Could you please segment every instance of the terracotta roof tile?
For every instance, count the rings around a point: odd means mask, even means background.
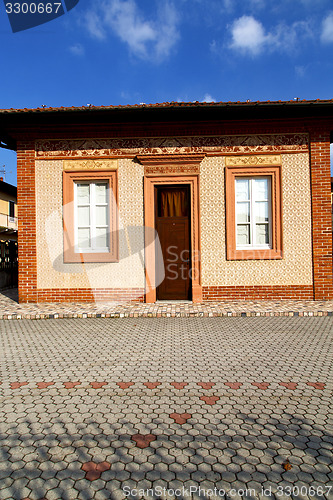
[[[55,107],[42,107],[17,109],[13,108],[5,109],[0,109],[0,113],[4,114],[21,113],[35,113],[58,112],[85,111],[89,110],[93,111],[100,110],[112,110],[148,108],[164,108],[185,107],[189,108],[194,107],[218,107],[241,106],[247,106],[252,105],[256,106],[275,105],[302,105],[306,104],[310,105],[321,104],[333,104],[333,99],[323,100],[319,99],[313,100],[298,100],[292,99],[294,100],[284,101],[280,100],[276,101],[252,101],[250,100],[233,102],[235,101],[221,102],[201,102],[197,101],[189,102],[174,102],[176,101],[157,103],[144,103],[136,104],[99,106],[89,105],[85,106]]]

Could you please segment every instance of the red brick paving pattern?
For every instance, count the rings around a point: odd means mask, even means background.
[[[63,384],[66,389],[70,389],[76,387],[74,386],[80,385],[81,382],[77,381],[78,382],[63,382]]]
[[[24,386],[28,385],[28,382],[14,382],[10,383],[10,385],[11,390],[12,389],[16,389],[21,387]]]
[[[56,383],[54,382],[37,382],[37,386],[39,389],[43,389],[53,385]]]
[[[192,417],[192,415],[188,413],[183,413],[181,414],[177,413],[173,413],[169,415],[170,417],[170,418],[174,419],[176,423],[180,424],[184,424],[186,423],[188,419]]]
[[[291,390],[295,390],[296,389],[298,384],[296,383],[291,382],[287,383],[285,382],[281,382],[278,384],[286,388]]]
[[[320,390],[324,390],[325,386],[325,384],[324,383],[314,382],[307,382],[307,385],[315,388],[316,389]]]
[[[91,387],[94,389],[98,389],[104,386],[105,385],[107,385],[107,382],[90,382]]]
[[[251,384],[257,387],[262,390],[264,390],[268,389],[268,388],[270,384],[265,382],[252,382]]]
[[[201,396],[200,399],[204,401],[206,404],[210,405],[214,405],[220,398],[216,396]]]
[[[230,388],[232,389],[236,389],[236,390],[240,388],[242,385],[242,383],[238,382],[225,382],[224,384]]]
[[[180,390],[184,388],[184,387],[188,385],[188,383],[182,382],[171,382],[170,384],[175,388]]]
[[[150,443],[155,440],[156,440],[156,436],[152,434],[145,434],[147,435],[140,434],[136,434],[132,436],[131,435],[131,439],[136,442],[136,445],[137,447],[142,449],[150,446]]]
[[[298,384],[294,382],[279,382],[279,385],[290,390],[296,390]],[[306,382],[307,385],[318,390],[324,390],[325,386],[325,383],[315,382]],[[268,389],[270,383],[266,382],[251,382],[252,385],[262,390]],[[234,390],[241,389],[239,388],[244,384],[240,382],[224,382],[225,385]],[[28,382],[24,381],[25,382],[10,382],[10,389],[16,389],[28,385]],[[196,384],[206,390],[208,390],[217,384],[211,382],[199,382]],[[144,382],[143,384],[149,389],[156,389],[163,382]],[[171,382],[170,384],[176,389],[181,390],[189,384],[185,382]],[[55,382],[36,382],[38,389],[43,389],[55,384]],[[99,389],[108,384],[108,382],[90,382],[90,386],[95,389]],[[74,388],[82,383],[77,381],[75,382],[63,382],[64,387],[68,389]],[[134,385],[134,382],[117,382],[117,385],[122,389],[126,389]],[[0,381],[0,385],[2,385],[3,381]]]
[[[215,383],[209,382],[199,382],[196,384],[200,386],[204,389],[208,389],[207,390],[211,389],[214,385],[216,385]]]
[[[161,382],[144,382],[144,385],[149,389],[153,389],[157,388],[157,386],[161,385]]]
[[[126,389],[135,384],[133,383],[135,382],[117,382],[117,385],[122,389]]]
[[[111,468],[111,464],[105,461],[97,464],[97,463],[91,461],[83,464],[81,468],[86,472],[85,478],[91,481],[93,481],[99,479],[102,473],[103,472],[110,469]]]

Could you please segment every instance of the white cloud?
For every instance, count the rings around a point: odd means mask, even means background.
[[[155,50],[158,57],[162,57],[163,58],[168,57],[169,53],[180,37],[178,29],[178,26],[180,18],[174,6],[170,2],[166,1],[164,3],[160,2],[159,5],[159,19],[158,24],[156,28],[159,31],[156,31],[157,37]]]
[[[99,14],[97,12],[91,11],[86,11],[81,20],[81,24],[83,24],[86,28],[89,34],[93,37],[101,40],[106,38],[106,34]]]
[[[255,55],[261,52],[263,48],[268,42],[268,38],[265,32],[263,25],[252,16],[244,16],[234,21],[231,27],[232,41],[230,46],[234,49],[251,53],[251,54]]]
[[[231,26],[231,34],[232,40],[229,46],[233,49],[244,53],[248,53],[254,56],[258,55],[264,51],[273,51],[278,50],[291,52],[297,50],[301,40],[313,36],[312,31],[308,23],[304,21],[296,22],[289,26],[284,24],[279,24],[270,31],[266,31],[261,22],[257,20],[252,16],[244,16],[235,20]]]
[[[333,12],[331,12],[323,21],[322,26],[321,41],[324,43],[333,43]]]
[[[208,102],[206,103],[212,102],[216,102],[216,99],[212,97],[209,93],[206,93],[204,96],[203,100],[200,102]]]
[[[160,1],[158,11],[154,20],[146,18],[139,9],[135,0],[96,0],[92,10],[86,13],[83,22],[90,34],[96,38],[104,40],[107,36],[108,32],[112,32],[122,40],[128,47],[131,53],[140,58],[145,59],[151,59],[159,61],[168,57],[179,38],[178,26],[179,22],[179,16],[173,4],[168,0]]]
[[[83,56],[85,52],[84,47],[79,43],[77,43],[69,47],[70,52],[75,55],[79,56]]]
[[[313,37],[313,33],[310,26],[308,22],[304,21],[298,21],[290,25],[282,24],[278,25],[275,29],[271,34],[271,43],[272,49],[274,49],[291,52],[297,50],[303,40]]]

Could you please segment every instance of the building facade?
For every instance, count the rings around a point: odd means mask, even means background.
[[[5,182],[1,176],[0,178],[0,289],[16,286],[18,282],[17,277],[18,270],[17,255],[17,234],[18,230],[17,211],[17,188],[14,186]]]
[[[21,302],[64,301],[122,301],[191,300],[195,302],[237,299],[332,299],[332,235],[330,186],[330,145],[333,127],[333,100],[269,103],[173,103],[119,107],[57,108],[30,110],[1,110],[0,138],[3,146],[17,149],[19,225],[19,298]]]

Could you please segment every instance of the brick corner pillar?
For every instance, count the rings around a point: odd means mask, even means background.
[[[34,141],[23,138],[17,142],[17,181],[18,188],[17,192],[18,212],[18,284],[19,302],[37,302],[37,280],[36,217],[35,184],[35,145]]]
[[[332,251],[332,231],[330,165],[330,130],[318,127],[311,130],[310,137],[311,184],[312,208],[312,235],[313,257],[313,274],[314,300],[324,300],[333,299]]]

